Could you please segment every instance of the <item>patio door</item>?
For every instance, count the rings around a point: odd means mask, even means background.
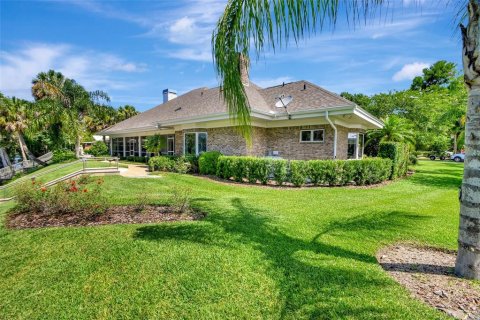
[[[167,139],[167,154],[170,155],[174,155],[175,151],[175,141],[173,136],[169,136]]]
[[[137,150],[136,139],[132,138],[129,141],[129,150],[130,156],[134,156]]]

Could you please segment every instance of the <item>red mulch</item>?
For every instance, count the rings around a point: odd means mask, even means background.
[[[5,224],[7,228],[14,229],[25,229],[31,228],[54,227],[81,226],[89,226],[113,224],[125,224],[148,223],[179,221],[198,220],[206,216],[202,213],[197,212],[185,213],[178,213],[173,211],[172,208],[165,206],[155,206],[149,205],[140,210],[135,206],[114,206],[109,208],[104,214],[96,215],[86,215],[79,213],[73,213],[57,215],[49,215],[34,213],[17,213],[13,212],[8,215]]]
[[[377,259],[382,267],[398,282],[409,290],[412,296],[449,315],[458,319],[480,320],[480,286],[472,281],[459,278],[454,275],[454,269],[456,257],[456,253],[454,252],[432,248],[419,247],[406,244],[400,244],[385,248],[378,252]]]

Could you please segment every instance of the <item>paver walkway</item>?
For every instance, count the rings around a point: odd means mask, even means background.
[[[148,170],[148,166],[144,165],[128,165],[128,168],[119,168],[121,176],[135,178],[158,178],[161,176],[155,175],[150,175]]]

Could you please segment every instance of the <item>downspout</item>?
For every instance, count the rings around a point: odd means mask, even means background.
[[[334,136],[333,153],[333,158],[336,159],[337,155],[337,128],[334,124],[329,117],[329,115],[328,111],[325,111],[325,117],[328,122],[333,129],[334,131]]]

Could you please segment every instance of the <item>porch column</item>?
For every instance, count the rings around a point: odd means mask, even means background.
[[[113,154],[113,139],[114,138],[110,137],[109,142],[110,152],[110,156],[114,155]]]
[[[126,148],[127,150],[126,141],[126,137],[123,137],[123,157],[126,157]]]
[[[138,139],[138,150],[139,156],[142,156],[142,152],[141,141],[141,136],[139,136]]]

